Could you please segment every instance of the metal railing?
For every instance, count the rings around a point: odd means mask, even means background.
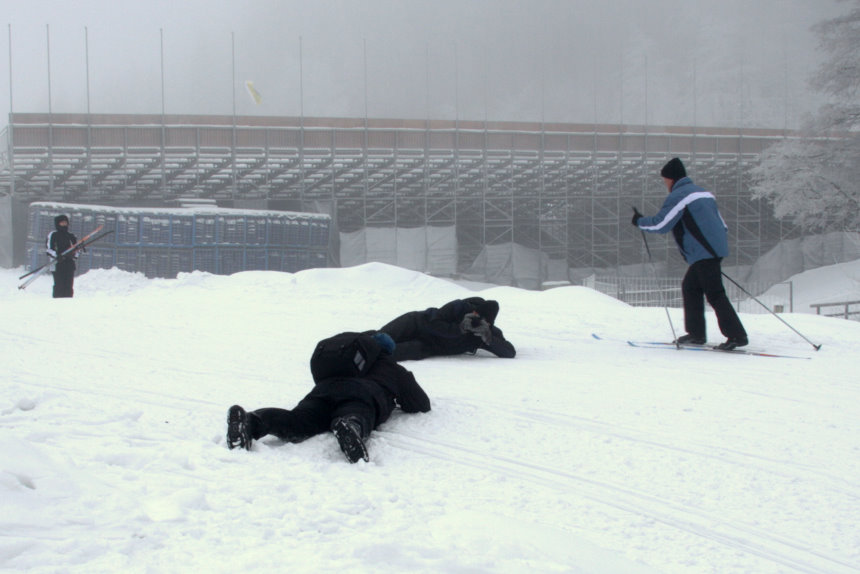
[[[583,286],[594,289],[633,306],[650,307],[659,307],[666,306],[679,308],[683,306],[683,300],[680,277],[657,277],[592,275],[583,280]],[[784,282],[774,285],[765,285],[751,284],[746,286],[748,291],[763,294],[756,296],[760,301],[776,312],[792,312],[794,308],[793,301],[794,297],[792,282]],[[726,292],[738,311],[749,313],[765,313],[766,311],[746,294],[731,283],[725,283]]]
[[[835,302],[810,304],[810,307],[816,309],[816,314],[832,317],[840,317],[846,319],[852,319],[856,316],[858,321],[860,318],[860,309],[851,310],[851,306],[860,306],[860,301],[844,301],[840,302]],[[842,307],[842,311],[835,313],[822,312],[822,308],[827,308],[830,307]]]

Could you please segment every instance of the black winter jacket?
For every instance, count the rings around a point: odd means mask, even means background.
[[[478,348],[484,348],[501,357],[513,358],[516,353],[514,346],[504,338],[502,331],[493,324],[499,311],[498,302],[477,297],[458,299],[445,304],[440,308],[429,308],[422,311],[413,311],[400,316],[381,328],[380,330],[390,335],[397,344],[420,340],[428,350],[427,355],[455,355],[467,353],[475,353]],[[473,333],[464,333],[459,327],[464,317],[475,311],[491,325],[492,341],[490,345],[485,345],[479,336]]]
[[[395,408],[399,406],[406,413],[427,412],[431,410],[430,398],[419,385],[411,372],[396,362],[388,354],[382,354],[376,361],[366,375],[359,377],[333,377],[319,381],[309,395],[335,401],[354,399],[366,401],[370,398],[376,407],[376,419],[374,428],[388,419]]]
[[[76,236],[64,228],[59,228],[49,233],[46,244],[46,252],[51,256],[55,258],[78,242]],[[73,259],[69,256],[63,259],[62,264],[74,266]]]

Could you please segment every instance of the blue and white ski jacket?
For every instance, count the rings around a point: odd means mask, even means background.
[[[689,176],[676,181],[657,215],[647,217],[643,216],[638,221],[638,227],[644,231],[655,233],[667,233],[672,231],[682,255],[688,264],[701,260],[715,258],[723,258],[729,255],[727,232],[727,227],[719,212],[714,195],[693,183]]]

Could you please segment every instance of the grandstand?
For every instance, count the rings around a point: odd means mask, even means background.
[[[443,275],[467,274],[492,281],[534,287],[547,280],[568,278],[572,270],[614,268],[644,262],[642,237],[629,225],[632,204],[653,213],[666,195],[658,169],[674,155],[683,159],[692,178],[715,193],[730,229],[733,254],[729,265],[749,265],[783,238],[798,236],[798,231],[775,220],[769,206],[751,198],[747,174],[766,146],[787,136],[784,131],[612,125],[294,117],[154,115],[14,114],[1,134],[3,183],[16,203],[53,202],[124,207],[172,207],[182,200],[209,200],[221,207],[327,213],[342,243],[331,255],[330,265],[380,260]],[[655,261],[678,264],[670,241],[651,241]],[[18,262],[24,262],[25,239],[14,242]],[[418,248],[398,245],[399,241],[426,243]]]

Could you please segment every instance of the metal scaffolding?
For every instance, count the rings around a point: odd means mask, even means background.
[[[129,206],[167,206],[182,198],[212,199],[225,206],[328,212],[341,233],[374,227],[452,226],[456,228],[458,269],[466,269],[486,246],[512,243],[540,252],[566,268],[610,268],[643,262],[641,238],[629,228],[630,205],[637,205],[644,213],[655,213],[666,195],[658,170],[670,157],[681,157],[694,181],[714,192],[731,232],[732,265],[748,265],[782,239],[797,236],[797,230],[774,219],[770,207],[751,198],[747,174],[765,147],[788,136],[783,131],[611,125],[403,120],[384,119],[142,115],[15,114],[3,132],[2,172],[18,200]],[[668,261],[674,248],[667,241],[654,250],[655,260]]]

